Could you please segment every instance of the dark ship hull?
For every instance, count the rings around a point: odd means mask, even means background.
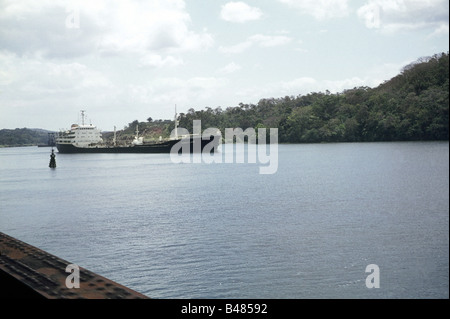
[[[213,152],[217,151],[217,148],[220,142],[220,137],[209,136],[210,138],[204,139],[200,137],[193,137],[156,143],[151,143],[139,145],[121,146],[99,146],[79,147],[72,144],[65,144],[55,143],[59,153],[170,153],[173,147],[175,146],[174,151],[180,153],[189,151],[191,153],[202,152],[207,147],[206,151]]]

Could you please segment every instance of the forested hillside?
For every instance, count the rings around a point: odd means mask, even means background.
[[[20,128],[12,129],[4,129],[0,130],[0,146],[27,146],[43,144],[47,144],[48,140],[48,131],[37,129]]]
[[[224,128],[240,127],[241,129],[262,127],[279,129],[279,142],[284,143],[346,142],[369,141],[449,140],[449,57],[447,52],[426,58],[422,58],[404,68],[400,74],[375,88],[361,87],[351,89],[335,94],[328,92],[311,93],[304,95],[262,99],[256,104],[241,104],[235,107],[208,109],[197,111],[191,108],[187,114],[181,114],[179,118],[180,126],[192,131],[192,120],[202,120],[202,128],[218,127],[224,135]]]

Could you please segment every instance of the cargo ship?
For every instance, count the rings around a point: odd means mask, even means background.
[[[108,144],[104,143],[101,132],[96,126],[84,123],[85,111],[81,111],[82,124],[73,124],[69,130],[61,131],[56,134],[55,142],[58,153],[170,153],[174,147],[174,152],[181,153],[187,150],[191,153],[200,152],[216,152],[220,141],[220,135],[202,136],[198,135],[178,136],[177,131],[177,114],[175,114],[175,127],[173,136],[169,139],[156,142],[144,142],[143,137],[139,136],[138,126],[136,126],[136,134],[132,143],[119,145],[116,140],[116,131],[114,130],[113,144]]]

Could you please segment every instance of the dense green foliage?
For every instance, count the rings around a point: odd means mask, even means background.
[[[214,109],[208,107],[204,110],[198,111],[191,109],[185,114],[180,114],[179,120],[180,126],[192,131],[193,120],[201,120],[203,129],[216,126],[224,135],[225,128],[279,128],[279,142],[285,143],[384,141],[441,140],[449,140],[449,55],[444,53],[429,58],[423,58],[405,67],[399,75],[375,88],[362,87],[346,90],[342,93],[332,94],[328,91],[324,93],[311,93],[304,96],[262,99],[256,104],[243,104],[223,110],[219,107]]]
[[[48,140],[48,132],[43,130],[36,130],[25,128],[17,128],[13,130],[9,129],[4,129],[0,130],[0,146],[25,146],[32,145],[47,144]]]

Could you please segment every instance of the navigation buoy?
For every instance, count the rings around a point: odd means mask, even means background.
[[[50,156],[50,160],[49,167],[52,168],[56,168],[56,162],[55,157],[57,156],[55,156],[53,148],[52,147],[52,152]]]

